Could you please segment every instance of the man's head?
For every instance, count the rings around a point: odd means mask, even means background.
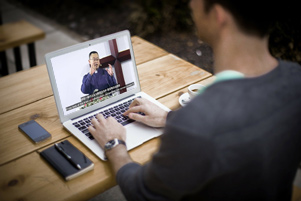
[[[89,59],[88,61],[91,68],[92,66],[95,70],[99,68],[100,64],[98,52],[94,51],[93,51],[89,53]]]
[[[262,38],[268,36],[272,28],[277,17],[277,13],[278,7],[275,2],[267,0],[254,0],[250,1],[232,0],[191,0],[191,8],[193,13],[193,17],[195,21],[198,31],[201,37],[204,30],[199,29],[207,29],[211,27],[206,26],[206,23],[211,23],[204,17],[217,11],[216,8],[221,8],[225,11],[231,15],[239,30],[246,34],[256,36]],[[216,19],[221,16],[216,15]],[[196,19],[201,18],[203,19]]]

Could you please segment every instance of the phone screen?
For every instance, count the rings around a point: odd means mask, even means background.
[[[50,137],[51,135],[41,126],[36,122],[37,121],[32,120],[30,121],[29,121],[20,125],[19,126],[20,129],[27,135],[36,143],[44,140]]]

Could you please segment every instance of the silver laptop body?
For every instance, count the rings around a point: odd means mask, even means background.
[[[123,31],[78,44],[46,54],[45,58],[48,72],[56,104],[60,120],[65,128],[84,144],[101,159],[105,161],[105,155],[103,150],[92,136],[84,133],[79,129],[79,125],[88,120],[98,113],[107,111],[110,108],[117,108],[119,104],[124,104],[137,97],[143,97],[153,102],[168,112],[169,109],[145,93],[141,91],[131,40],[129,30]],[[108,64],[112,65],[116,84],[110,84],[107,80],[106,88],[101,90],[95,89],[93,94],[86,94],[82,91],[82,87],[84,78],[88,74],[90,67],[88,62],[89,58],[89,53],[93,51],[98,52],[99,58],[102,65],[98,71],[104,76],[106,75],[105,68],[108,68]],[[162,134],[163,130],[149,127],[137,122],[133,122],[125,125],[127,135],[126,140],[128,150],[132,149],[153,138]]]

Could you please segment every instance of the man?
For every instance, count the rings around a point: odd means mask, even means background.
[[[183,108],[175,112],[167,113],[142,98],[134,100],[128,111],[124,114],[137,121],[156,127],[165,127],[164,133],[161,138],[161,144],[159,149],[148,164],[142,166],[133,162],[127,152],[126,148],[122,143],[105,152],[108,158],[122,192],[128,200],[236,200],[240,201],[244,200],[291,200],[292,184],[301,156],[301,67],[297,64],[276,59],[269,54],[268,47],[268,39],[269,29],[274,15],[265,17],[271,5],[264,5],[266,1],[251,1],[211,0],[191,0],[190,4],[194,20],[200,37],[212,46],[215,60],[214,69],[218,77],[228,77],[229,71],[238,76],[212,84]],[[96,119],[91,120],[94,126],[89,127],[90,131],[102,147],[110,140],[114,139],[125,140],[125,129],[112,118],[105,119],[99,114]],[[136,114],[143,111],[144,116]]]
[[[92,51],[89,55],[89,60],[88,60],[90,67],[90,71],[83,78],[81,89],[82,93],[90,95],[94,93],[116,85],[116,81],[114,77],[114,73],[111,65],[109,63],[109,69],[103,70],[105,69],[99,68],[100,64],[101,66],[98,53],[96,51]]]

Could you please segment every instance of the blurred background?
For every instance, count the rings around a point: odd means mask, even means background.
[[[190,0],[163,0],[159,1],[151,0],[53,0],[49,1],[25,0],[0,0],[0,15],[2,15],[4,24],[24,19],[42,29],[46,34],[45,39],[36,42],[37,61],[38,65],[45,64],[44,55],[49,52],[87,40],[93,39],[108,34],[120,31],[125,29],[129,29],[132,35],[137,35],[191,63],[212,73],[213,59],[212,51],[209,45],[198,40],[190,14],[190,10],[188,6]],[[279,14],[281,16],[275,25],[269,40],[269,45],[271,53],[276,57],[286,60],[294,61],[301,64],[301,18],[299,14],[299,8],[295,3],[299,1],[288,0],[282,3],[283,9]],[[95,200],[124,200],[118,186],[94,199]],[[7,52],[9,71],[11,73],[15,72],[14,60],[12,51],[10,48]],[[29,68],[26,47],[22,46],[22,59],[24,63],[28,63],[24,67]],[[300,184],[301,175],[299,170],[298,184]]]
[[[25,0],[11,0],[10,3],[18,7],[31,12],[35,12],[61,25],[67,29],[80,35],[83,40],[93,39],[98,37],[125,29],[129,29],[132,35],[137,35],[186,60],[212,73],[213,58],[211,48],[205,43],[198,40],[190,14],[190,10],[188,6],[190,0],[166,0],[162,1],[146,0],[79,0],[57,0],[47,1]],[[285,8],[288,8],[289,13],[284,9],[285,17],[277,22],[270,38],[270,51],[276,57],[301,63],[301,17],[297,16],[297,12],[296,6],[287,4]]]

